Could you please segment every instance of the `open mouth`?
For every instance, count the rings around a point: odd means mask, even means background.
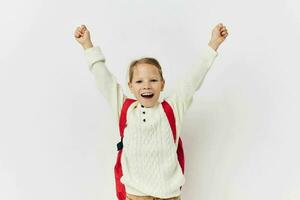
[[[143,93],[140,95],[144,98],[148,98],[149,99],[153,97],[154,95],[154,93],[148,92],[144,92],[146,93]]]

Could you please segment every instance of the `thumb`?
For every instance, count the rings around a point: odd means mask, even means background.
[[[81,33],[84,33],[89,30],[87,28],[85,25],[81,25]]]

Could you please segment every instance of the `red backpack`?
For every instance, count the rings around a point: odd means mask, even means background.
[[[120,132],[121,140],[117,145],[118,152],[117,159],[114,169],[116,186],[116,191],[118,199],[119,200],[126,200],[126,193],[124,184],[121,183],[120,178],[121,178],[123,174],[122,170],[121,159],[123,146],[123,142],[124,130],[127,124],[126,123],[127,110],[132,103],[136,101],[137,100],[133,99],[127,98],[123,104],[119,121],[119,128]],[[174,142],[176,142],[176,124],[174,114],[172,109],[170,105],[164,100],[162,103],[163,108],[167,116],[173,134]],[[183,144],[181,138],[179,137],[177,152],[177,157],[182,170],[183,175],[184,173],[184,167],[185,161],[184,157]],[[181,185],[180,190],[182,187]]]

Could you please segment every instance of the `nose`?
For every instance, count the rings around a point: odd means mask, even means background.
[[[147,81],[145,81],[143,85],[143,89],[150,89],[150,83]]]

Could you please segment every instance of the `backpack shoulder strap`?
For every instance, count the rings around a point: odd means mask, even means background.
[[[172,108],[168,102],[164,100],[162,103],[163,108],[166,114],[173,134],[174,142],[176,142],[176,125],[174,113]]]
[[[174,141],[176,144],[176,123],[174,113],[172,108],[168,102],[164,100],[162,103],[162,105],[167,116],[169,123],[170,124],[173,135]],[[178,141],[177,154],[178,160],[182,170],[182,173],[184,173],[185,165],[185,160],[184,156],[183,143],[180,137],[179,137]],[[182,187],[181,185],[180,190]]]
[[[129,107],[132,103],[136,101],[136,100],[128,98],[127,97],[123,103],[120,115],[119,122],[119,128],[120,132],[121,140],[117,145],[118,151],[117,160],[115,165],[114,170],[116,185],[116,191],[118,199],[119,200],[125,200],[126,198],[126,189],[124,184],[120,182],[122,175],[123,177],[123,173],[121,161],[123,144],[123,140],[124,130],[126,126],[126,123],[127,111]]]
[[[127,118],[126,120],[127,116],[127,111],[130,105],[136,101],[135,99],[126,98],[122,106],[121,112],[119,120],[119,131],[121,139],[121,141],[117,143],[117,149],[118,151],[122,149],[123,147],[123,142],[124,130],[126,126]]]
[[[119,122],[119,126],[120,136],[123,137],[124,130],[126,126],[127,116],[127,111],[130,105],[136,101],[135,99],[126,98],[123,104],[121,111]]]

